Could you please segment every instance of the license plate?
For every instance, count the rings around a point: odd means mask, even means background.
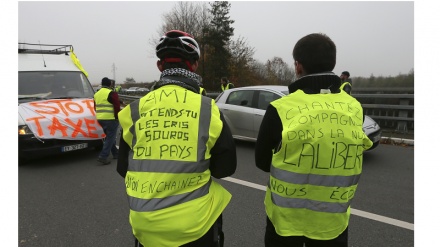
[[[84,149],[88,147],[88,144],[86,143],[81,143],[83,144],[79,144],[67,146],[62,147],[61,151],[63,152],[67,152],[81,149]]]

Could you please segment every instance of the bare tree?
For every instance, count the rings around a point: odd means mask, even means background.
[[[167,31],[172,30],[180,30],[188,33],[194,36],[198,42],[200,47],[203,45],[199,42],[203,39],[203,29],[208,26],[212,17],[210,13],[208,3],[206,2],[198,2],[180,1],[182,2],[177,2],[175,6],[168,12],[162,15],[163,23],[161,27],[157,30],[157,34],[153,35],[149,40],[149,43],[151,47],[153,56],[155,56],[155,48],[157,44],[159,37],[163,36]]]
[[[207,2],[193,2],[181,1],[176,4],[170,12],[163,15],[164,23],[161,28],[160,31],[162,34],[169,30],[177,29],[191,34],[195,37],[201,37],[203,28],[208,25],[210,20],[209,17],[210,16]]]
[[[235,40],[230,40],[228,49],[231,55],[230,60],[229,67],[230,75],[230,79],[235,82],[236,86],[245,86],[250,85],[252,76],[254,72],[253,72],[252,68],[254,61],[253,56],[255,52],[254,48],[249,46],[246,39],[240,36]]]
[[[254,60],[252,56],[256,53],[254,48],[249,46],[247,42],[247,40],[240,36],[235,40],[231,40],[229,44],[229,48],[231,55],[231,60],[235,63],[241,63],[249,66]]]
[[[253,60],[255,61],[252,64],[252,71],[256,74],[258,74],[262,79],[263,77],[265,81],[268,77],[269,77],[267,68],[265,64],[257,60]]]
[[[135,79],[132,77],[126,77],[124,84],[125,82],[125,84],[132,83],[136,83]]]
[[[293,68],[289,67],[280,57],[275,57],[271,60],[268,60],[266,63],[267,72],[268,80],[271,84],[275,84],[288,85],[293,79],[295,74]]]

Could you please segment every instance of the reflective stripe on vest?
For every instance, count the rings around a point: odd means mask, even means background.
[[[209,169],[210,164],[209,160],[203,160],[198,163],[196,162],[191,162],[179,161],[179,165],[176,167],[176,161],[164,160],[138,160],[132,159],[131,164],[130,170],[134,171],[145,172],[153,172],[174,173],[178,172],[187,173],[201,173]]]
[[[114,112],[114,106],[108,100],[109,94],[113,91],[107,88],[102,88],[97,92],[95,93],[94,97],[96,109],[96,118],[99,120],[111,120],[115,119]]]
[[[286,198],[278,195],[274,193],[271,194],[273,204],[278,206],[288,208],[295,208],[302,209],[306,208],[315,211],[320,212],[318,211],[323,211],[322,208],[325,208],[325,212],[330,213],[345,213],[350,205],[350,202],[342,203],[334,203],[317,201],[305,199],[290,198]]]
[[[276,178],[283,181],[290,183],[301,184],[308,184],[317,186],[340,187],[348,187],[357,184],[360,178],[360,174],[348,176],[335,176],[337,175],[329,176],[313,174],[303,174],[292,172],[288,172],[284,171],[272,166],[270,172],[272,177]]]
[[[282,138],[282,144],[279,150],[273,154],[270,177],[266,193],[265,202],[267,215],[271,219],[278,234],[284,236],[302,235],[309,238],[322,240],[335,238],[345,229],[348,224],[351,202],[354,197],[361,174],[362,168],[363,151],[373,145],[362,129],[363,119],[363,110],[361,105],[356,99],[345,93],[323,94],[306,94],[300,89],[291,94],[271,102],[276,109],[283,125]]]
[[[133,159],[135,150],[130,150],[128,172],[141,172],[174,174],[201,174],[196,176],[202,180],[203,175],[208,180],[205,184],[195,190],[180,194],[167,196],[162,198],[154,198],[146,199],[128,195],[129,199],[130,208],[135,211],[140,212],[146,212],[153,211],[173,206],[199,198],[208,194],[211,183],[211,177],[206,177],[209,172],[209,160],[205,159],[206,146],[209,136],[209,124],[211,120],[211,98],[201,97],[201,105],[198,122],[198,136],[207,138],[198,138],[197,151],[197,160],[193,162],[183,160],[169,160],[147,159]],[[137,142],[135,126],[137,120],[141,119],[139,112],[139,106],[142,102],[140,101],[130,105],[130,113],[133,124],[129,130],[133,137],[131,143],[131,147],[135,147]],[[170,182],[161,182],[170,187]],[[185,181],[188,182],[188,176]]]
[[[129,203],[130,209],[139,212],[145,212],[154,211],[169,207],[190,201],[206,195],[208,194],[211,183],[212,180],[208,180],[210,181],[204,185],[196,190],[188,193],[180,194],[163,198],[144,199],[128,196]]]

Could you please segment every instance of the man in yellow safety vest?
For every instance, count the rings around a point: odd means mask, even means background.
[[[104,165],[110,164],[111,161],[107,159],[111,152],[113,159],[118,159],[118,150],[116,146],[116,137],[119,125],[118,118],[118,114],[120,110],[120,101],[118,93],[114,92],[112,85],[112,80],[104,76],[101,83],[102,87],[94,95],[94,105],[96,113],[96,117],[99,123],[102,127],[106,135],[103,145],[102,149],[98,157],[98,162]]]
[[[351,94],[352,86],[352,82],[350,77],[350,73],[347,71],[343,71],[340,76],[341,80],[341,85],[340,89],[348,93],[349,94]]]
[[[230,82],[229,81],[227,78],[228,77],[222,77],[221,80],[221,90],[222,92],[226,90],[234,88],[234,84]]]
[[[350,205],[355,195],[362,169],[363,151],[371,147],[372,143],[362,130],[363,110],[361,104],[352,96],[340,91],[341,79],[332,72],[336,63],[336,46],[326,34],[314,33],[301,38],[294,47],[293,52],[294,66],[297,80],[289,85],[289,95],[271,102],[266,111],[261,124],[255,148],[255,156],[256,166],[266,172],[270,172],[269,180],[264,201],[267,218],[266,217],[265,247],[289,246],[340,247],[348,247],[348,226],[350,214]]]

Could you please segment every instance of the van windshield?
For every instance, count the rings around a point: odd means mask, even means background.
[[[18,99],[37,99],[39,98],[44,99],[67,98],[93,98],[94,91],[90,83],[85,75],[78,71],[34,71],[30,72],[19,72],[18,77]]]

